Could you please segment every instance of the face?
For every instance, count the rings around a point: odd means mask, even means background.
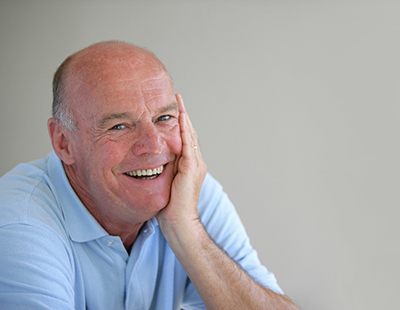
[[[65,168],[72,185],[87,208],[99,219],[119,217],[142,222],[152,217],[169,202],[171,185],[175,171],[175,163],[181,151],[181,143],[178,118],[179,112],[171,81],[168,75],[157,64],[144,62],[139,65],[132,63],[115,63],[105,64],[97,70],[88,72],[78,77],[71,77],[69,82],[72,112],[77,125],[77,130],[70,133],[69,140],[73,162]]]

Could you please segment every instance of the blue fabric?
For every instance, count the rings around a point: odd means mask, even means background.
[[[20,164],[0,179],[0,304],[2,309],[148,309],[205,309],[202,300],[166,241],[155,219],[148,221],[142,229],[129,255],[119,237],[109,235],[97,222],[82,204],[71,187],[64,172],[61,162],[53,151],[47,158],[26,164]],[[198,206],[202,221],[213,240],[222,248],[259,283],[277,292],[282,293],[273,274],[261,265],[235,210],[222,188],[212,176],[207,175],[202,188]]]

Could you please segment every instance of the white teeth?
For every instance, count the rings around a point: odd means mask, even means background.
[[[131,176],[151,176],[155,175],[160,174],[163,172],[163,166],[160,166],[160,167],[153,169],[141,169],[130,171],[125,174],[127,174]]]

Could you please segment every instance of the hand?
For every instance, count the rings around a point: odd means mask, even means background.
[[[176,98],[179,106],[179,118],[180,132],[182,143],[182,152],[176,163],[176,174],[172,182],[170,198],[168,205],[156,216],[162,228],[168,226],[176,227],[192,221],[199,221],[197,206],[200,191],[202,183],[206,174],[207,169],[202,157],[199,146],[197,135],[186,112],[182,98],[180,94],[176,94]]]

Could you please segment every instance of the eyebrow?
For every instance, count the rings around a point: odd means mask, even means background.
[[[113,120],[130,119],[131,119],[131,114],[127,112],[122,112],[120,113],[112,113],[104,116],[99,122],[99,127],[104,128],[106,127],[107,123]],[[157,114],[161,114],[172,111],[176,112],[179,111],[177,102],[171,102],[171,103],[163,107],[159,110],[158,109]]]
[[[104,116],[99,122],[99,127],[101,128],[105,128],[108,122],[109,122],[116,119],[129,119],[129,113],[125,112],[121,112],[123,113],[114,113]]]
[[[158,112],[159,113],[163,113],[173,111],[177,111],[175,112],[179,111],[178,105],[176,101],[172,102],[166,106],[162,107]]]

